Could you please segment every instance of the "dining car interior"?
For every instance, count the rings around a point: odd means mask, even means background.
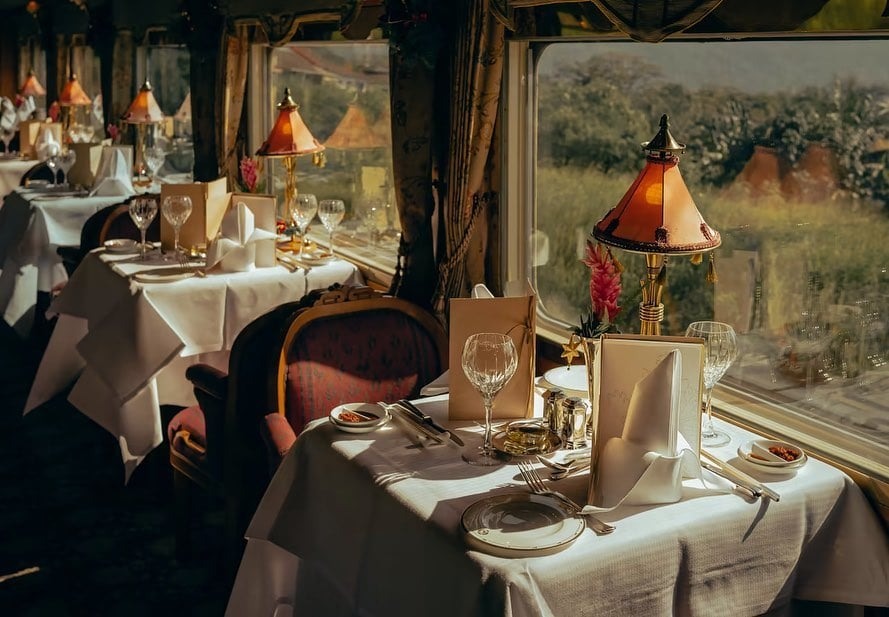
[[[521,617],[870,617],[889,615],[889,24],[888,0],[0,0],[0,616]]]

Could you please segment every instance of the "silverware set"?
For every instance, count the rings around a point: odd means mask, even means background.
[[[583,507],[562,493],[560,492],[548,489],[543,480],[538,474],[536,470],[531,463],[525,460],[520,460],[518,464],[520,472],[531,492],[539,495],[548,496],[557,499],[566,506],[573,514],[583,516],[587,521],[591,528],[599,535],[606,535],[611,533],[615,530],[614,526],[601,520],[592,514],[583,512]]]

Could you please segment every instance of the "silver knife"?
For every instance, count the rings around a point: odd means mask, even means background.
[[[379,402],[378,404],[389,412],[394,417],[406,425],[413,427],[417,433],[434,441],[440,444],[444,443],[443,435],[436,432],[428,426],[416,418],[414,414],[409,412],[399,405],[390,404]]]
[[[764,496],[776,502],[780,501],[780,495],[751,476],[702,449],[700,454],[702,463],[706,461],[714,467],[719,467],[722,476],[738,484],[750,489],[759,491]]]
[[[406,399],[400,399],[396,404],[406,409],[423,422],[441,433],[447,433],[450,439],[460,446],[464,446],[463,440],[451,431],[443,427],[434,421],[429,415],[424,413],[421,409]]]

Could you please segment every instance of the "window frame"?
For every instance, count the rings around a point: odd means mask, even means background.
[[[503,261],[502,280],[533,279],[529,242],[531,232],[536,227],[537,103],[537,62],[544,49],[552,43],[589,43],[625,41],[623,37],[612,35],[603,36],[518,38],[507,41],[501,104],[504,121],[501,149],[504,174],[504,223],[502,231]],[[816,456],[883,483],[889,483],[889,464],[878,462],[877,458],[886,459],[886,453],[865,439],[841,433],[831,426],[793,411],[789,413],[780,403],[766,400],[727,381],[716,386],[713,395],[713,415],[730,422],[745,426],[766,435],[783,438],[797,442]],[[670,40],[690,42],[724,41],[729,40],[737,42],[797,39],[822,41],[860,39],[889,41],[889,30],[869,30],[850,33],[750,33],[675,35]],[[572,325],[551,317],[542,311],[538,300],[537,333],[540,340],[537,346],[552,349],[566,342]],[[557,358],[557,352],[547,356]]]

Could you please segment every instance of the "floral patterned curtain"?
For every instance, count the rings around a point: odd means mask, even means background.
[[[219,98],[219,116],[222,120],[219,124],[220,134],[217,139],[220,147],[219,159],[222,174],[229,178],[229,188],[234,188],[234,184],[238,177],[240,155],[244,146],[239,142],[243,141],[242,119],[244,99],[246,92],[249,52],[252,27],[245,24],[235,24],[224,35],[222,67],[223,78],[220,85],[221,90]]]

